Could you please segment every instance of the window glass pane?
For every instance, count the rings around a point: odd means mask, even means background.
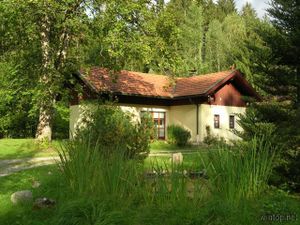
[[[162,118],[160,121],[160,125],[164,126],[162,125],[164,125],[164,120]]]
[[[230,129],[234,129],[235,123],[235,119],[233,115],[230,115],[229,118],[229,127]]]
[[[153,114],[153,118],[159,118],[159,113],[155,112]]]
[[[160,138],[164,137],[164,129],[159,129],[159,137],[162,137]]]
[[[165,113],[159,113],[159,116],[160,118],[164,118],[165,117]]]
[[[220,128],[220,116],[216,114],[215,116],[214,114],[214,128]]]

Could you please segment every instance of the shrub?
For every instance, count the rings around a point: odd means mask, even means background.
[[[167,128],[168,137],[168,141],[172,143],[174,143],[179,146],[182,147],[182,146],[186,146],[188,142],[191,137],[191,136],[190,132],[181,126],[179,125],[169,125]]]
[[[149,153],[150,145],[149,147],[152,127],[150,118],[144,117],[141,122],[133,121],[131,114],[123,112],[121,108],[111,103],[98,105],[95,110],[86,110],[84,113],[85,120],[79,129],[76,131],[75,138],[77,140],[90,139],[91,144],[99,146],[99,151],[107,157],[113,152],[118,151],[125,157],[128,158],[140,157],[142,152],[145,157]]]

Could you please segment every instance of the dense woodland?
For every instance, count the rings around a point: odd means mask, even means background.
[[[234,0],[166,0],[70,0],[66,1],[52,0],[2,0],[0,6],[0,137],[35,137],[39,139],[68,138],[68,105],[69,97],[68,86],[74,82],[71,74],[83,67],[102,66],[116,71],[122,69],[163,74],[167,74],[171,78],[175,76],[188,76],[225,70],[233,66],[240,70],[246,78],[264,98],[263,102],[253,104],[241,122],[246,131],[243,137],[249,139],[258,133],[269,133],[278,144],[285,147],[279,172],[287,177],[290,187],[299,183],[299,169],[300,115],[299,111],[300,97],[299,52],[300,34],[299,27],[300,17],[299,0],[273,0],[269,2],[268,16],[260,19],[249,2],[238,12]]]

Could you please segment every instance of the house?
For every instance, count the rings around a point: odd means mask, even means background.
[[[73,133],[82,119],[82,113],[83,107],[89,106],[81,104],[85,100],[96,99],[100,97],[107,98],[111,96],[118,99],[118,103],[124,111],[128,111],[133,113],[134,117],[139,120],[142,113],[147,111],[151,113],[157,130],[158,139],[165,139],[167,130],[166,127],[171,124],[180,124],[191,132],[191,141],[196,142],[202,141],[207,134],[207,127],[209,127],[212,134],[229,140],[239,138],[231,131],[234,129],[240,130],[241,129],[236,122],[238,113],[244,113],[247,103],[244,96],[251,97],[258,100],[261,98],[244,78],[238,70],[231,70],[197,76],[176,78],[172,79],[168,76],[126,71],[124,70],[112,75],[109,70],[102,68],[96,67],[84,72],[78,73],[77,77],[83,88],[83,92],[80,97],[76,94],[71,103],[70,110],[70,132]]]

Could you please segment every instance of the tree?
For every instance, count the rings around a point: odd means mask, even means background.
[[[237,13],[237,12],[234,0],[218,0],[217,5],[216,3],[217,9],[217,13],[216,15],[218,20],[221,22],[225,19],[225,17],[231,14]]]
[[[273,46],[274,52],[280,59],[279,64],[288,66],[293,71],[289,79],[294,81],[294,85],[297,89],[297,97],[296,102],[298,107],[300,107],[300,60],[299,51],[300,29],[300,5],[298,0],[271,0],[270,5],[271,7],[267,9],[268,12],[272,18],[272,22],[278,30],[281,35],[281,42]]]
[[[180,54],[183,59],[183,67],[180,73],[188,75],[189,73],[200,74],[203,70],[202,50],[203,40],[203,16],[202,7],[197,5],[196,3],[192,3],[188,8],[186,15],[183,18],[183,22],[180,27],[181,34],[179,42],[181,49]]]
[[[82,33],[87,16],[85,12],[85,1],[81,0],[74,0],[59,2],[51,0],[40,1],[36,0],[26,1],[11,0],[13,1],[3,1],[2,7],[5,9],[6,15],[10,18],[10,22],[4,25],[5,34],[9,40],[6,44],[6,52],[13,52],[17,50],[23,53],[18,56],[18,59],[15,63],[21,65],[28,65],[17,71],[20,77],[24,74],[30,74],[34,75],[33,82],[35,86],[34,96],[35,102],[34,106],[39,109],[39,117],[36,135],[37,140],[47,139],[51,141],[53,113],[56,100],[61,92],[64,83],[66,79],[66,75],[76,67],[76,61],[71,50],[78,42]]]
[[[222,28],[222,24],[217,20],[213,20],[209,25],[208,30],[206,34],[206,55],[205,62],[207,65],[209,71],[221,71],[224,66],[226,59],[223,41],[224,41],[224,38]]]
[[[247,2],[246,3],[242,8],[241,12],[241,16],[244,18],[255,19],[257,18],[257,14],[255,10],[252,6],[251,3]]]

